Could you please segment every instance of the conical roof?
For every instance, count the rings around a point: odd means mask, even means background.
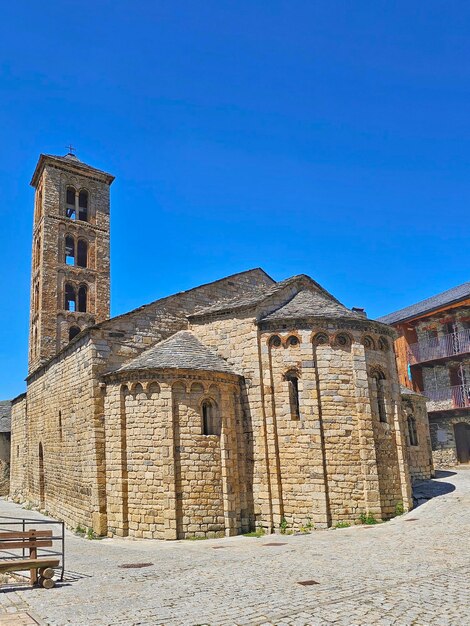
[[[179,331],[167,339],[149,348],[117,371],[126,371],[146,369],[172,368],[210,371],[237,374],[226,361],[204,345],[189,331]]]
[[[364,320],[364,316],[347,308],[335,299],[329,298],[326,294],[316,291],[305,289],[300,291],[288,302],[275,311],[264,317],[263,320],[298,319],[316,317],[341,318],[348,318]]]

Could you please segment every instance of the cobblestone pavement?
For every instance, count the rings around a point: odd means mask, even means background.
[[[91,541],[67,534],[67,581],[53,590],[5,587],[0,595],[0,616],[15,625],[12,614],[28,612],[39,622],[50,626],[65,625],[83,626],[210,625],[314,626],[329,625],[447,625],[464,626],[470,623],[470,468],[440,473],[439,479],[421,487],[421,493],[438,495],[407,514],[382,525],[313,532],[302,536],[237,537],[217,540],[166,542],[122,539]],[[0,515],[40,516],[8,502],[0,501]],[[120,569],[117,565],[141,562],[154,563],[143,569]],[[311,579],[319,583],[303,586],[297,583]]]

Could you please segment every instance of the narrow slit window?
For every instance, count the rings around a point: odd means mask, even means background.
[[[209,400],[205,400],[202,404],[202,411],[203,433],[205,435],[215,435],[220,436],[221,430],[221,425],[219,417],[217,413],[215,404]]]
[[[409,441],[411,446],[418,446],[418,438],[417,434],[416,419],[411,414],[407,419],[408,425],[408,429]]]
[[[385,397],[385,376],[380,372],[376,372],[373,376],[375,382],[376,404],[377,412],[380,422],[387,423],[387,413]]]
[[[88,246],[86,240],[79,240],[77,246],[77,265],[81,267],[86,268],[88,259]]]
[[[67,236],[65,239],[65,263],[68,265],[75,265],[75,243],[73,237]]]
[[[87,287],[82,285],[79,289],[78,294],[78,311],[81,312],[86,312],[87,310]]]
[[[72,312],[76,312],[76,293],[74,288],[71,284],[66,284],[65,289],[65,309]]]
[[[300,419],[300,411],[299,388],[299,381],[298,377],[295,372],[288,372],[285,377],[288,385],[291,419],[296,420]]]

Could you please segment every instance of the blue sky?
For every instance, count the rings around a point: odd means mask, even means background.
[[[469,280],[470,180],[470,6],[465,2],[379,1],[193,1],[30,0],[2,4],[0,15],[0,143],[1,215],[0,399],[22,392],[26,373],[33,190],[28,185],[40,152],[65,155],[67,143],[72,142],[80,159],[117,176],[112,188],[112,315],[118,314],[164,295],[259,265],[278,280],[297,273],[308,273],[349,306],[363,306],[373,318]]]

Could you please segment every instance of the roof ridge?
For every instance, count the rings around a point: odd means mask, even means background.
[[[198,289],[219,283],[246,274],[257,271],[263,272],[269,279],[273,281],[273,284],[277,284],[275,280],[261,267],[256,267],[229,275],[216,280],[201,284],[191,288],[173,293],[140,306],[127,312],[107,319],[88,328],[99,328],[103,326],[107,323],[129,315],[138,311],[140,311],[157,303],[182,294],[190,293]]]
[[[415,315],[420,315],[446,304],[450,304],[466,297],[470,296],[470,281],[468,281],[423,299],[417,302],[402,308],[398,309],[378,318],[379,321],[384,321],[390,319],[392,324],[393,323],[404,320]],[[445,300],[446,296],[467,288],[469,292],[456,295],[455,299],[446,301]],[[404,315],[406,312],[410,312],[410,315]],[[427,304],[431,305],[426,309]],[[431,304],[435,302],[434,306]]]

